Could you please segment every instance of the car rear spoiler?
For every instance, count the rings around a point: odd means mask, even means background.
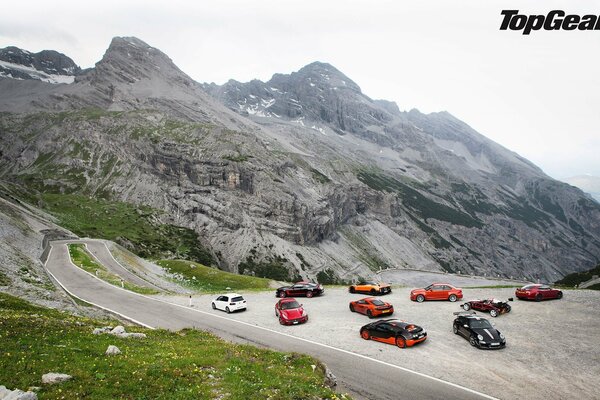
[[[473,311],[461,311],[457,312],[454,312],[453,315],[473,315],[477,314]]]

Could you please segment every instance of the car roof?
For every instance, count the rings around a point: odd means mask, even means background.
[[[285,302],[298,301],[295,298],[291,297],[285,297],[287,298],[283,298],[278,301],[281,303]]]
[[[243,296],[237,293],[231,292],[232,293],[227,293],[219,294],[218,297],[223,296],[233,297],[237,297],[238,296],[243,297]]]

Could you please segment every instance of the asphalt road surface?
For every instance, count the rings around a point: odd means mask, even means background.
[[[340,391],[348,393],[358,399],[389,399],[408,398],[412,400],[427,399],[490,399],[491,397],[460,386],[344,350],[318,343],[319,332],[315,332],[315,340],[308,340],[277,332],[250,324],[179,305],[169,303],[127,291],[104,282],[73,265],[70,260],[66,242],[53,242],[46,266],[47,271],[71,294],[85,301],[118,314],[137,323],[150,327],[177,330],[185,328],[197,328],[211,332],[227,340],[254,345],[281,351],[292,351],[311,355],[325,363],[337,378]],[[84,240],[96,258],[110,263],[114,262],[107,249],[100,241]],[[112,265],[111,270],[118,273],[118,266]]]

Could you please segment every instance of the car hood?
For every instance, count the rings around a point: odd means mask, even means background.
[[[417,289],[415,289],[411,290],[411,293],[424,293],[426,292],[425,289],[419,288]]]
[[[483,329],[479,328],[477,329],[472,329],[474,333],[478,334],[482,336],[484,341],[488,342],[491,341],[501,341],[500,335],[496,329],[484,328]]]
[[[303,308],[297,308],[295,309],[282,310],[281,312],[282,316],[286,319],[296,319],[301,317],[303,312]]]

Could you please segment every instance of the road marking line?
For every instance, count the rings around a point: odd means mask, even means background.
[[[500,400],[494,397],[463,386],[438,378],[403,367],[379,360],[357,353],[325,344],[316,342],[311,340],[276,331],[272,329],[225,317],[208,312],[190,308],[179,304],[169,302],[165,300],[154,298],[127,290],[111,284],[78,267],[72,262],[69,253],[69,258],[70,264],[103,283],[113,288],[122,290],[128,293],[181,308],[191,311],[203,314],[259,329],[291,338],[297,340],[306,342],[314,345],[323,347],[351,355],[410,373],[442,383],[468,392],[490,400]],[[150,329],[156,329],[131,318],[102,306],[97,306],[103,309],[113,312]],[[82,301],[95,305],[95,304],[75,296]],[[57,280],[63,288],[65,287]]]

